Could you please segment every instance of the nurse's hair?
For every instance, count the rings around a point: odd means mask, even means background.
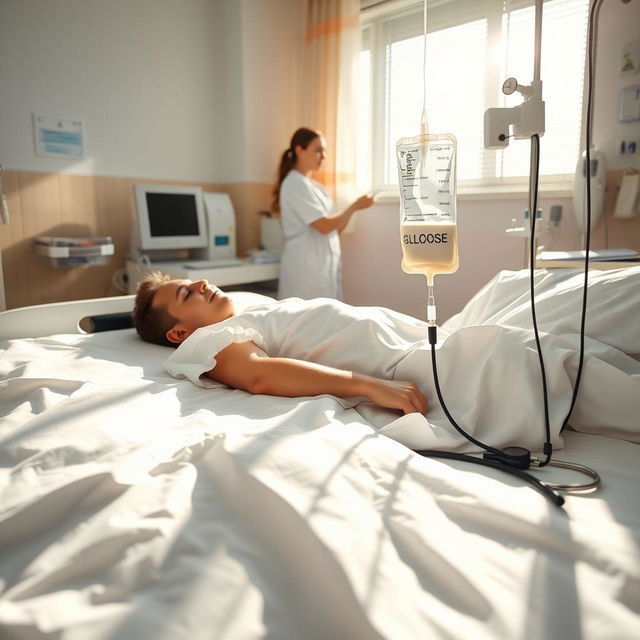
[[[168,276],[157,271],[146,275],[144,279],[138,283],[134,305],[133,316],[134,327],[141,338],[148,342],[176,348],[178,344],[169,341],[166,336],[166,332],[175,326],[178,320],[170,314],[165,307],[153,307],[153,301],[156,293],[161,286],[172,279]]]
[[[277,181],[273,190],[273,198],[271,207],[271,211],[275,213],[280,213],[280,190],[282,183],[287,175],[295,166],[297,159],[295,149],[298,145],[305,150],[311,142],[322,135],[320,132],[307,128],[302,127],[295,131],[291,139],[289,147],[282,153],[277,175]]]

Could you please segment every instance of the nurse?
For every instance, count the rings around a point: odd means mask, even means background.
[[[311,298],[326,297],[341,299],[341,249],[339,235],[344,229],[355,212],[373,205],[373,198],[367,195],[361,196],[341,212],[335,212],[335,207],[329,195],[321,184],[311,178],[312,173],[320,168],[325,157],[325,141],[321,133],[305,128],[299,128],[293,135],[288,149],[283,153],[278,172],[278,180],[274,189],[273,212],[280,212],[285,242],[281,263],[278,297],[282,299],[289,297]]]

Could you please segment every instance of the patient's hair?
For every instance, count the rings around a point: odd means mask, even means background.
[[[170,277],[159,272],[154,272],[146,275],[144,279],[138,284],[133,313],[133,320],[135,328],[142,339],[146,341],[166,346],[177,347],[178,345],[169,341],[166,337],[166,332],[176,324],[177,320],[163,307],[153,307],[153,300],[158,289],[165,283],[171,280]]]
[[[295,166],[297,158],[295,151],[296,146],[301,146],[304,150],[316,138],[321,136],[321,133],[308,128],[302,127],[295,131],[290,142],[289,148],[284,151],[281,158],[278,170],[276,183],[273,190],[273,198],[271,208],[272,212],[276,213],[280,212],[280,190],[282,183],[287,175]]]

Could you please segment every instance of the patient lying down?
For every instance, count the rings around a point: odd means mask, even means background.
[[[177,347],[163,365],[170,374],[203,387],[223,384],[258,394],[295,397],[329,394],[343,398],[363,398],[357,409],[378,431],[415,449],[475,450],[473,446],[453,430],[436,395],[426,323],[383,307],[354,307],[333,299],[304,300],[292,298],[242,308],[228,295],[204,281],[171,280],[156,273],[140,284],[133,318],[139,334],[147,341]],[[437,348],[438,378],[449,407],[468,433],[497,447],[515,444],[537,451],[542,446],[544,425],[540,368],[529,312],[516,313],[508,300],[520,301],[523,291],[501,292],[499,280],[488,295],[468,304],[461,322],[447,323],[440,331]],[[595,274],[590,279],[590,306],[580,391],[569,424],[576,430],[610,435],[640,442],[637,413],[640,390],[640,336],[637,320],[640,269],[628,269],[614,277]],[[569,279],[554,287],[542,287],[537,306],[547,375],[549,417],[554,448],[562,445],[561,427],[570,409],[580,356],[579,312],[582,288]],[[489,303],[495,296],[507,306],[497,316]],[[503,285],[509,290],[513,276],[506,276]]]
[[[365,397],[378,406],[408,413],[427,411],[427,399],[413,382],[393,379],[395,365],[418,343],[425,340],[427,326],[416,319],[378,307],[353,307],[332,299],[301,300],[296,298],[240,309],[228,295],[206,281],[173,280],[159,274],[152,274],[139,284],[134,311],[134,322],[139,335],[147,341],[179,348],[169,357],[164,366],[173,377],[186,377],[198,386],[210,386],[210,380],[253,393],[291,397],[329,394],[344,398]]]

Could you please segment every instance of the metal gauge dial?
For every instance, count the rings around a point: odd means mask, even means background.
[[[518,86],[518,82],[516,78],[510,77],[505,80],[502,86],[502,91],[505,95],[509,95],[513,94],[516,90]]]

